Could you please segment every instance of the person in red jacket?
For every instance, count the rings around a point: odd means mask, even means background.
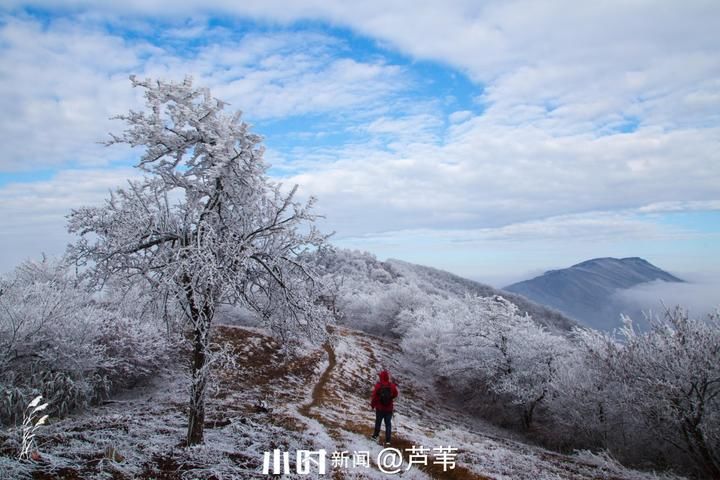
[[[384,370],[379,373],[380,381],[376,383],[372,392],[371,401],[371,408],[375,410],[376,414],[375,427],[372,437],[375,441],[378,439],[383,420],[385,424],[385,443],[389,446],[391,439],[391,423],[394,407],[393,401],[398,395],[397,385],[390,381],[390,376],[388,371]]]

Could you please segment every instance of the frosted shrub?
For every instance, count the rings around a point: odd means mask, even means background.
[[[159,368],[168,359],[169,341],[158,326],[145,320],[121,315],[127,308],[118,299],[102,300],[80,281],[70,275],[62,262],[44,259],[39,262],[25,262],[0,282],[0,422],[13,423],[21,419],[25,405],[39,393],[48,398],[54,415],[62,415],[107,397],[113,389],[130,386]],[[136,296],[126,296],[124,301],[138,305],[143,302]]]

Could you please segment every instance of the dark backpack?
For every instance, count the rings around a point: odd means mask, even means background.
[[[379,389],[378,396],[381,405],[387,406],[391,404],[392,400],[392,391],[390,385],[384,385]]]

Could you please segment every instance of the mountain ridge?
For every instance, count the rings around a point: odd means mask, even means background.
[[[584,261],[563,269],[549,270],[542,275],[506,286],[503,290],[520,295],[532,301],[555,309],[584,325],[603,330],[612,330],[620,325],[620,313],[631,313],[623,310],[628,307],[619,305],[614,298],[615,293],[643,283],[655,281],[674,282],[681,283],[683,280],[657,267],[641,257],[614,258],[610,257],[599,257]]]
[[[430,285],[442,291],[449,292],[454,290],[458,293],[468,293],[485,297],[499,295],[504,297],[519,307],[520,311],[528,314],[539,323],[554,332],[568,332],[578,325],[576,321],[551,306],[539,303],[516,293],[505,291],[480,282],[463,277],[441,269],[409,262],[393,258],[389,258],[384,262],[405,275],[411,273],[418,276],[426,285]]]

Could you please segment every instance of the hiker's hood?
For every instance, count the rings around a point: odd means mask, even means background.
[[[384,370],[379,373],[379,375],[380,381],[384,383],[388,383],[390,378],[389,373],[385,370]]]

